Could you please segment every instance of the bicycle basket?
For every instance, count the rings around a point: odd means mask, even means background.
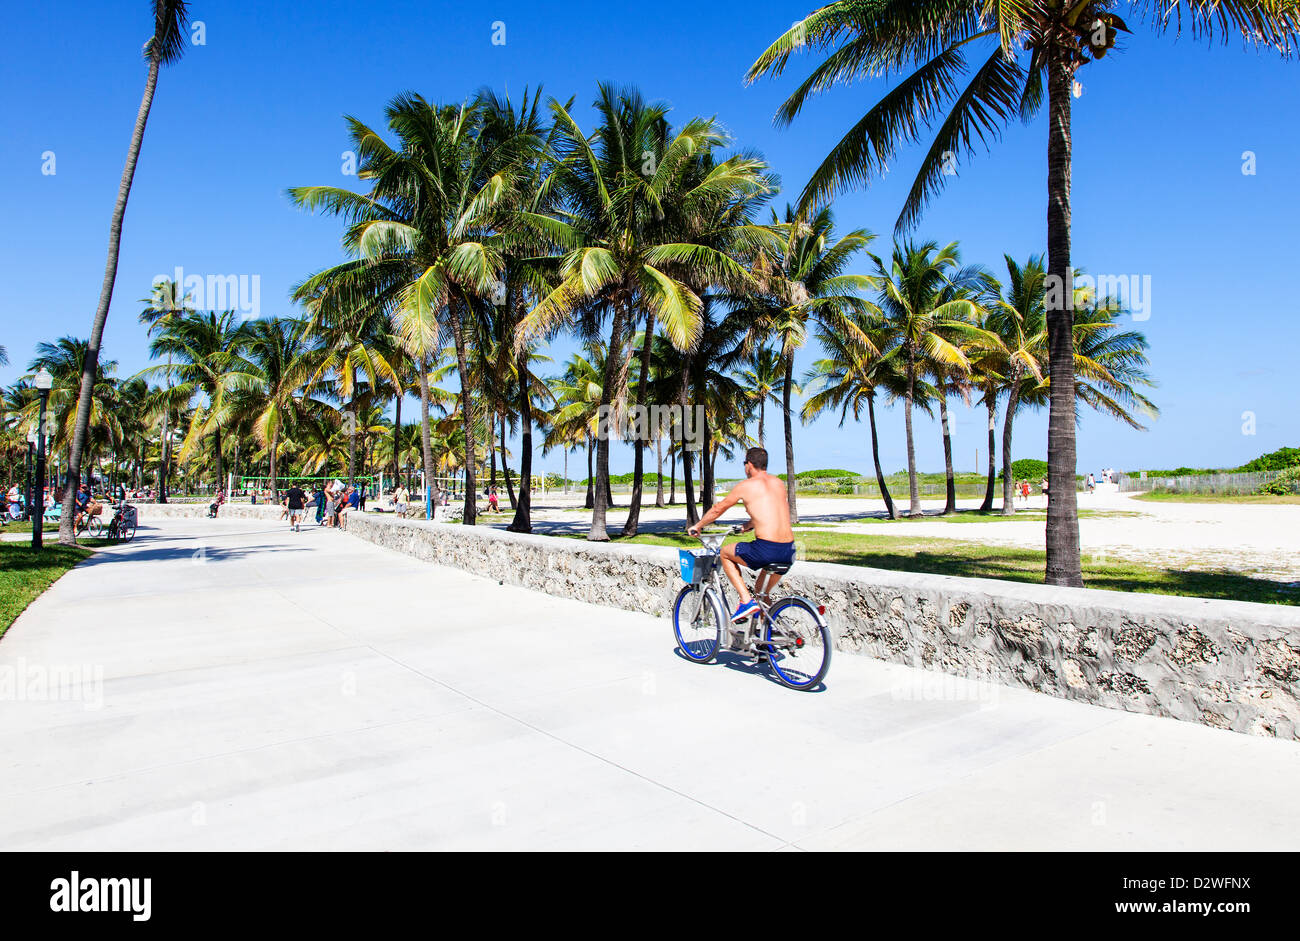
[[[681,549],[679,553],[679,562],[682,581],[691,584],[700,584],[709,578],[711,574],[717,558],[710,552],[699,550],[691,550]]]

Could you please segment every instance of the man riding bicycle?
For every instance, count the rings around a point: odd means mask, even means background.
[[[80,530],[84,517],[92,502],[92,498],[89,483],[82,483],[74,496],[74,527]]]
[[[750,448],[746,453],[744,466],[746,478],[710,509],[698,523],[687,530],[694,537],[740,501],[751,518],[743,530],[756,532],[754,541],[724,546],[720,552],[724,572],[739,596],[740,604],[731,618],[733,623],[740,623],[761,611],[745,584],[738,563],[758,571],[770,564],[793,564],[795,552],[786,486],[781,479],[767,473],[768,453],[764,448]],[[761,595],[769,594],[783,576],[769,572],[760,575],[755,584],[755,592]]]

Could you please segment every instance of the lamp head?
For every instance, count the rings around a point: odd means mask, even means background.
[[[41,391],[49,391],[52,387],[53,381],[53,377],[44,367],[34,375],[34,382],[35,388]]]

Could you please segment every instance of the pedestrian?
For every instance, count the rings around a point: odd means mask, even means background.
[[[1096,480],[1093,474],[1090,472],[1087,476],[1086,483],[1087,493],[1091,494],[1094,493],[1096,486]]]
[[[499,500],[497,488],[494,486],[490,488],[489,498],[488,496],[489,510],[492,512],[501,512],[499,506]]]
[[[285,506],[289,518],[290,528],[296,532],[300,532],[300,526],[306,503],[306,493],[294,482],[286,493]]]
[[[315,509],[315,519],[318,526],[323,525],[325,516],[327,500],[324,487],[318,484],[315,489],[313,500],[313,505]]]
[[[409,499],[409,495],[405,487],[400,482],[393,492],[394,507],[396,515],[400,518],[405,517]]]

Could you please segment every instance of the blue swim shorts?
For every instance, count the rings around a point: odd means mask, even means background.
[[[793,542],[777,542],[761,539],[751,541],[735,544],[735,554],[749,569],[758,570],[769,564],[793,564],[795,557],[795,547]]]

